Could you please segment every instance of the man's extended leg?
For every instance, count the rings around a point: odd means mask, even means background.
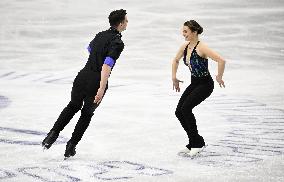
[[[84,85],[84,81],[82,77],[79,73],[75,79],[73,85],[71,93],[71,100],[67,106],[62,111],[54,125],[44,140],[43,139],[42,145],[44,148],[49,149],[56,140],[58,138],[59,134],[70,121],[73,117],[81,108],[83,104],[83,99],[85,94],[83,92]]]
[[[84,103],[83,107],[81,111],[81,115],[76,125],[71,138],[68,142],[66,148],[64,156],[67,158],[71,156],[74,156],[76,153],[75,149],[77,144],[78,144],[89,125],[92,117],[94,114],[95,109],[99,106],[98,105],[94,103],[94,99],[92,97],[88,97],[84,99]]]

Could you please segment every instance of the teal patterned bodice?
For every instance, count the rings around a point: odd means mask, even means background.
[[[192,52],[190,57],[189,64],[187,63],[186,59],[188,47],[189,43],[186,47],[184,51],[184,55],[183,60],[185,65],[189,67],[191,72],[191,75],[195,77],[203,77],[209,75],[208,64],[208,59],[202,57],[197,54],[196,48],[199,43],[199,41],[198,41]],[[190,67],[189,65],[190,63]]]

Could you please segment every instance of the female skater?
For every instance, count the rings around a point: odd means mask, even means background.
[[[209,97],[212,92],[214,88],[214,83],[208,69],[208,57],[217,62],[218,64],[218,73],[216,76],[216,80],[219,84],[221,88],[225,86],[223,79],[222,79],[225,67],[225,60],[219,55],[208,47],[203,41],[199,41],[199,34],[203,33],[203,29],[195,20],[191,20],[184,23],[183,30],[183,35],[185,38],[186,42],[182,45],[172,63],[172,74],[173,88],[176,92],[180,92],[180,87],[179,82],[184,82],[177,79],[176,75],[179,63],[179,60],[183,57],[184,64],[188,67],[191,72],[191,83],[186,89],[182,95],[180,99],[176,109],[175,114],[187,134],[189,141],[188,145],[186,145],[186,149],[182,151],[192,157],[199,153],[204,148],[205,144],[203,137],[198,133],[196,122],[194,115],[192,112],[193,108]]]

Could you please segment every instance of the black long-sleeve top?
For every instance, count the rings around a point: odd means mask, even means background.
[[[110,29],[100,32],[96,35],[94,39],[90,42],[89,47],[90,54],[87,62],[84,68],[85,69],[92,70],[96,72],[101,72],[104,61],[106,57],[111,57],[114,61],[114,66],[116,62],[124,48],[124,44],[122,40],[121,39],[122,35],[115,28],[111,27]]]

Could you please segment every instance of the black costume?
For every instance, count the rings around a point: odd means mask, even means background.
[[[192,109],[203,101],[210,96],[213,91],[214,87],[214,83],[212,78],[210,75],[208,68],[208,60],[199,56],[196,51],[196,48],[199,42],[198,41],[192,52],[190,57],[189,64],[186,61],[188,45],[186,47],[184,51],[184,58],[183,58],[185,65],[190,67],[191,73],[191,83],[186,89],[182,95],[177,106],[175,113],[185,131],[186,131],[189,140],[189,144],[186,146],[188,149],[195,148],[202,148],[205,144],[203,137],[199,135],[197,128],[196,122],[193,112],[192,114]]]
[[[75,155],[75,147],[81,139],[90,122],[94,112],[98,105],[94,103],[94,100],[98,90],[100,88],[101,72],[106,57],[110,57],[114,61],[113,66],[119,57],[124,48],[124,44],[121,39],[121,35],[115,28],[111,28],[107,30],[99,33],[98,33],[92,41],[90,42],[89,47],[90,54],[87,62],[84,68],[79,72],[74,81],[71,93],[71,100],[67,106],[63,110],[48,135],[43,142],[43,146],[49,148],[55,141],[59,134],[70,121],[77,112],[81,109],[81,115],[72,134],[72,138],[68,141],[66,149],[71,146],[73,153],[71,151],[71,156]],[[70,157],[66,153],[65,157]],[[108,83],[105,90],[105,92],[108,87]]]

